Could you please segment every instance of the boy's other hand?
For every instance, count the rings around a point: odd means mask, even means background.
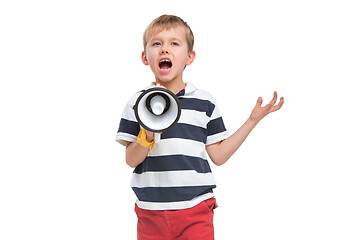
[[[257,122],[258,122],[262,119],[268,114],[272,112],[274,112],[280,109],[284,103],[284,99],[285,98],[281,97],[279,102],[276,106],[275,104],[277,100],[277,93],[275,90],[273,99],[271,100],[269,104],[268,104],[263,107],[261,107],[263,101],[262,97],[259,97],[257,101],[256,105],[252,111],[250,116],[250,120]]]

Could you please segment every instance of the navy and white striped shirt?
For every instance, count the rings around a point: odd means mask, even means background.
[[[197,89],[194,85],[187,83],[186,88],[177,94],[181,108],[181,116],[178,122],[172,128],[161,134],[161,138],[160,142],[156,143],[151,153],[149,153],[145,160],[135,168],[131,182],[131,186],[137,197],[136,203],[140,208],[152,210],[170,210],[191,208],[201,202],[214,196],[212,189],[216,187],[215,181],[208,162],[206,158],[206,146],[221,141],[228,137],[228,133],[225,128],[220,112],[212,96],[207,92]],[[140,126],[135,117],[133,108],[137,98],[141,95],[141,91],[133,96],[126,106],[121,119],[116,139],[120,143],[137,141],[137,136],[140,130]]]

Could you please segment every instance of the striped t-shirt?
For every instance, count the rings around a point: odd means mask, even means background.
[[[185,89],[176,94],[179,100],[181,111],[181,116],[178,122],[172,128],[161,134],[161,139],[147,156],[144,161],[135,168],[131,182],[131,186],[137,197],[136,203],[140,208],[152,210],[170,210],[191,208],[201,202],[214,196],[213,190],[216,186],[215,181],[206,156],[206,146],[220,141],[228,137],[228,133],[225,128],[220,112],[212,96],[207,92],[197,89],[194,85],[187,83]],[[120,143],[137,141],[137,136],[140,130],[140,126],[136,119],[133,107],[141,92],[133,96],[126,106],[121,119],[116,137],[116,140]]]

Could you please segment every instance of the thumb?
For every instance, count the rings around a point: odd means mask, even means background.
[[[256,104],[256,107],[261,107],[263,101],[262,97],[259,97]]]

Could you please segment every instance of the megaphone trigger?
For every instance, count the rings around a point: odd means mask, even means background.
[[[160,141],[161,137],[161,133],[154,133],[154,143],[158,143]]]

